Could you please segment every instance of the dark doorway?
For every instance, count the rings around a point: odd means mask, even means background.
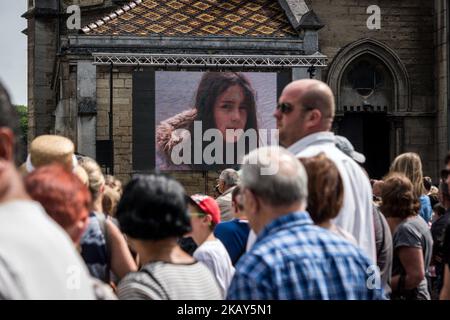
[[[390,128],[386,113],[349,112],[344,114],[343,120],[339,124],[338,134],[347,137],[354,146],[356,151],[363,153],[366,157],[366,162],[363,166],[369,174],[370,178],[379,179],[383,177],[388,172],[390,163],[390,149],[389,132]]]

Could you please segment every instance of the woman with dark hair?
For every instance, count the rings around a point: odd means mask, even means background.
[[[150,175],[148,176],[137,176],[125,187],[123,195],[118,205],[116,216],[119,221],[122,231],[126,234],[131,246],[138,254],[143,267],[137,272],[129,274],[119,283],[118,290],[119,299],[170,300],[194,300],[221,299],[221,294],[215,279],[206,266],[197,261],[181,249],[177,240],[191,230],[187,199],[183,188],[176,180],[160,175]]]
[[[391,299],[418,300],[430,300],[427,277],[432,254],[433,239],[427,224],[419,215],[420,202],[414,191],[414,187],[410,180],[403,174],[395,173],[385,179],[382,189],[382,204],[380,208],[384,215],[386,216],[393,235],[393,244],[394,250],[391,285],[392,289]]]
[[[252,149],[258,147],[258,126],[256,112],[255,92],[249,81],[242,73],[230,72],[206,72],[200,81],[196,95],[194,108],[183,112],[162,122],[156,129],[156,139],[159,159],[158,168],[163,169],[204,168],[205,163],[202,158],[200,164],[194,156],[195,150],[201,150],[203,156],[203,150],[210,142],[203,142],[203,134],[210,129],[217,129],[223,138],[224,146],[222,158],[224,163],[228,162],[226,152],[232,147],[234,152],[233,164],[237,164],[242,152],[248,153]],[[172,160],[172,151],[175,146],[191,138],[190,150],[192,154],[188,158],[190,165],[175,165]],[[254,129],[256,134],[254,141],[245,140],[245,150],[238,150],[237,145],[243,133],[236,130],[242,130],[246,132],[250,129]],[[201,130],[196,130],[195,123],[201,122]],[[219,164],[218,169],[223,167]]]

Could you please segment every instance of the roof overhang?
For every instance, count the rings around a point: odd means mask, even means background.
[[[308,29],[318,30],[324,27],[324,25],[312,9],[311,11],[308,6],[304,0],[278,0],[279,3],[285,12],[285,13],[291,24],[295,30]]]
[[[262,37],[256,38],[226,37],[215,36],[205,37],[198,37],[192,36],[178,37],[160,36],[159,35],[142,37],[138,36],[72,35],[68,39],[67,49],[71,53],[83,52],[87,53],[96,52],[116,52],[121,53],[125,52],[152,53],[155,51],[161,51],[178,53],[182,52],[189,53],[205,52],[218,53],[228,52],[239,53],[250,53],[252,52],[264,54],[295,54],[299,55],[304,53],[304,41],[300,38],[266,38]]]

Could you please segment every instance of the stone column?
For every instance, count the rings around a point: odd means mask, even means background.
[[[90,61],[77,61],[77,102],[78,110],[77,133],[77,151],[81,154],[86,155],[95,159],[96,157],[96,128],[97,114],[96,93],[96,66]]]

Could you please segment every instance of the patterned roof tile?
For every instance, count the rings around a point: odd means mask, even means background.
[[[273,37],[294,37],[298,35],[291,25],[277,0],[164,0],[159,1],[151,0],[134,0],[105,17],[82,28],[83,33],[90,35],[133,35],[146,36],[154,34],[172,36],[209,36],[213,35],[222,36]]]

